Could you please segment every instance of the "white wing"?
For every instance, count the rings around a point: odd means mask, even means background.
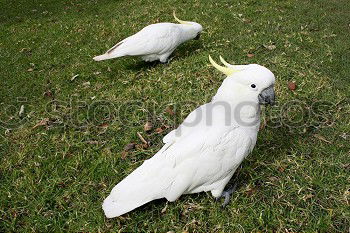
[[[207,107],[203,105],[188,116],[183,123],[177,130],[182,127],[183,131],[177,135],[176,130],[167,135],[164,139],[165,144],[159,152],[154,155],[151,159],[147,160],[138,168],[127,177],[114,187],[109,197],[107,197],[103,204],[103,208],[107,217],[116,217],[132,210],[150,201],[164,197],[171,201],[175,200],[184,193],[190,193],[210,190],[215,189],[218,183],[234,172],[234,171],[251,149],[252,141],[250,135],[239,127],[233,126],[207,125],[205,117],[198,120],[198,123],[192,125],[188,124],[194,119],[197,118],[201,111]],[[218,116],[222,115],[221,111],[216,112]]]
[[[155,54],[162,54],[170,52],[176,48],[181,42],[181,30],[176,24],[168,23],[160,23],[147,26],[137,33],[129,37],[118,43],[110,49],[104,54],[93,59],[98,60],[104,60],[118,57],[127,56],[137,56]]]

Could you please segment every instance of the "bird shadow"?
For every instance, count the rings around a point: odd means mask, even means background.
[[[174,52],[173,55],[175,60],[180,60],[180,59],[193,56],[203,51],[200,51],[204,48],[202,40],[193,40],[195,41],[188,42],[179,46]]]

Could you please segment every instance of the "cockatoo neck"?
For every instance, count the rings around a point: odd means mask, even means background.
[[[252,96],[242,95],[238,87],[233,89],[231,86],[223,84],[218,90],[215,96],[213,98],[211,103],[216,104],[224,105],[230,108],[231,115],[236,122],[253,122],[258,123],[260,120],[260,106],[256,97]]]

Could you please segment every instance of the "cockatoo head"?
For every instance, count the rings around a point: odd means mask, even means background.
[[[185,26],[182,28],[186,29],[186,33],[188,34],[188,39],[194,39],[198,40],[203,29],[203,27],[199,24],[195,22],[185,21],[178,19],[175,14],[175,10],[173,13],[173,15],[176,21]]]
[[[228,63],[220,56],[220,60],[226,66],[219,66],[209,55],[209,59],[212,65],[227,76],[214,98],[226,101],[234,101],[238,103],[247,102],[245,103],[268,104],[273,105],[275,102],[275,94],[274,89],[275,77],[273,73],[268,69],[262,66],[257,64],[241,65],[232,65]]]

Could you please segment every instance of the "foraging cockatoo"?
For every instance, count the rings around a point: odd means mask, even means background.
[[[210,103],[201,106],[189,114],[182,124],[163,138],[164,146],[151,158],[147,160],[139,167],[114,187],[110,194],[103,202],[103,209],[106,216],[112,218],[126,213],[155,199],[165,198],[169,201],[174,201],[184,194],[188,194],[209,191],[216,198],[225,197],[224,206],[228,203],[232,190],[224,191],[225,187],[243,160],[253,149],[256,143],[260,122],[260,104],[273,104],[275,99],[274,90],[275,77],[273,73],[265,67],[256,64],[244,65],[230,65],[220,57],[226,67],[218,65],[209,57],[211,64],[227,76]]]
[[[158,60],[163,63],[169,62],[168,58],[179,45],[191,39],[198,39],[203,28],[199,23],[179,20],[174,13],[174,18],[181,24],[167,23],[158,23],[147,26],[140,31],[116,44],[104,54],[93,58],[96,61],[106,60],[109,59],[126,56],[140,56],[145,61],[150,62]]]

